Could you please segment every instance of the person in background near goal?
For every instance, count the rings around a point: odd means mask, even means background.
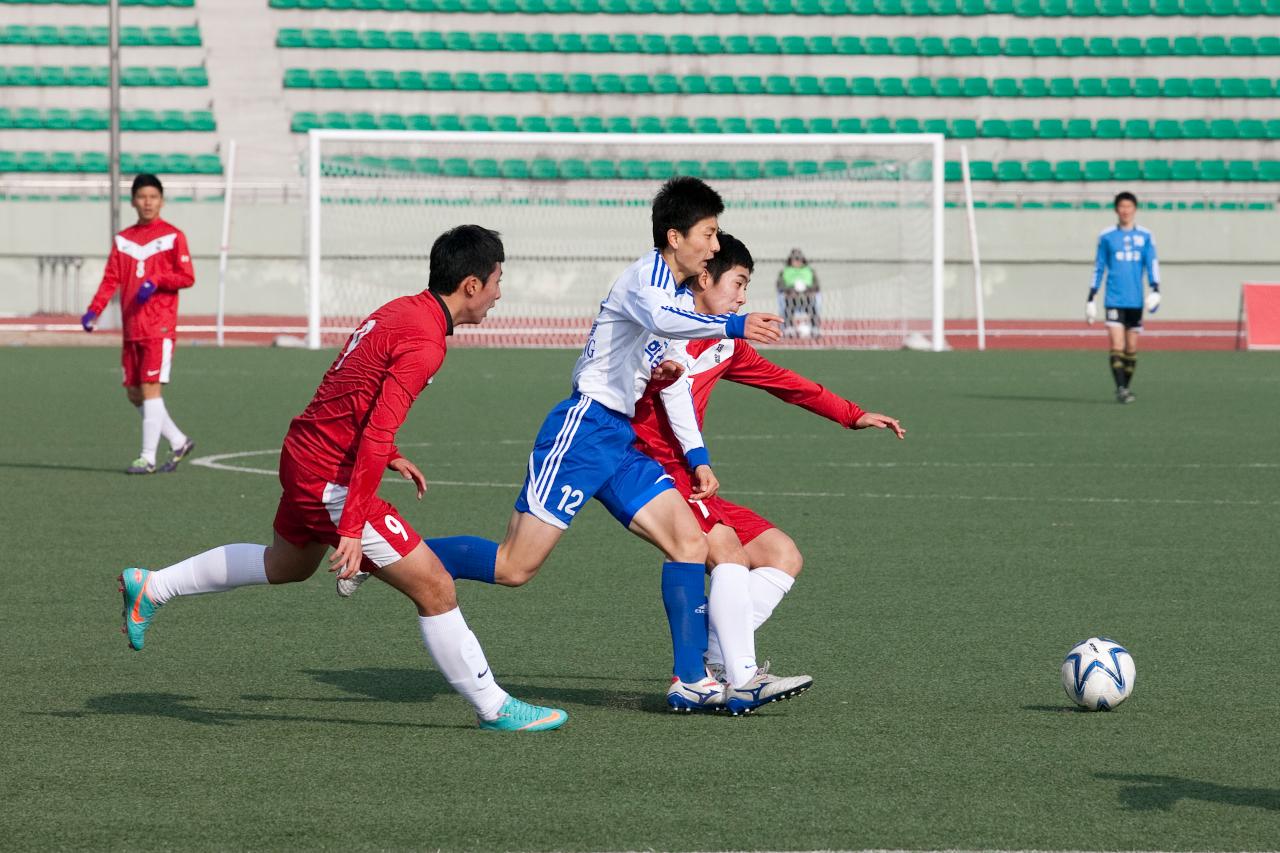
[[[804,561],[798,548],[789,536],[752,510],[716,495],[702,499],[695,498],[688,459],[709,459],[701,431],[712,390],[720,378],[763,390],[790,404],[802,407],[850,429],[891,429],[900,440],[906,436],[897,419],[865,410],[814,382],[767,360],[746,341],[704,339],[688,342],[684,352],[684,371],[675,381],[653,378],[637,404],[632,424],[637,436],[636,448],[660,464],[673,480],[708,539],[710,571],[708,669],[725,684],[730,699],[751,688],[751,677],[757,669],[754,635],[792,587]],[[702,272],[684,283],[693,294],[696,311],[709,314],[736,313],[745,303],[754,261],[746,246],[730,234],[719,234],[719,251]],[[805,676],[795,693],[808,689],[813,680]]]
[[[469,629],[458,607],[453,579],[396,508],[376,495],[386,469],[415,482],[420,500],[427,486],[420,470],[398,452],[393,439],[413,403],[441,367],[455,323],[479,324],[499,298],[504,249],[498,233],[473,225],[462,225],[441,235],[431,248],[428,290],[396,299],[373,312],[354,332],[325,375],[308,407],[291,423],[283,443],[278,472],[283,492],[275,518],[273,545],[235,544],[218,547],[156,572],[130,567],[119,578],[124,600],[124,630],[133,649],[142,650],[146,631],[158,609],[177,596],[226,591],[243,586],[300,582],[317,570],[328,546],[334,546],[330,571],[363,566],[415,602],[422,641],[449,683],[474,706],[482,730],[537,731],[559,728],[568,718],[563,710],[528,705],[508,695],[498,684],[475,635]]]
[[[727,699],[723,686],[706,672],[704,660],[707,638],[705,575],[707,542],[686,504],[660,466],[633,447],[635,435],[630,422],[637,399],[664,358],[672,339],[742,338],[770,344],[780,339],[780,318],[767,314],[699,314],[679,282],[702,271],[717,250],[718,216],[724,211],[721,196],[699,179],[683,176],[666,182],[655,197],[651,213],[652,247],[613,282],[573,370],[573,393],[548,413],[535,439],[523,485],[501,544],[471,535],[429,540],[428,544],[454,577],[513,586],[523,585],[533,578],[585,502],[594,497],[626,528],[664,553],[661,590],[673,637],[674,676],[667,692],[667,706],[676,711],[724,709]],[[760,672],[755,700],[738,704],[744,714],[788,688],[790,680]],[[697,498],[713,495],[719,485],[708,463],[692,461]],[[353,564],[339,576],[338,595],[350,595],[361,581]]]
[[[156,453],[162,433],[171,448],[170,458],[158,469],[163,472],[175,472],[179,462],[193,451],[195,444],[171,419],[162,396],[162,386],[170,381],[172,357],[176,342],[178,292],[195,284],[195,276],[184,232],[159,217],[164,201],[162,182],[153,174],[138,174],[133,181],[131,205],[138,214],[138,222],[115,236],[102,281],[81,322],[85,332],[94,332],[98,318],[117,289],[121,292],[120,302],[123,321],[122,379],[128,399],[142,415],[142,439],[140,456],[125,470],[129,474],[150,474],[156,471]]]
[[[1106,325],[1110,340],[1109,364],[1116,387],[1116,400],[1121,403],[1132,403],[1136,398],[1130,389],[1135,371],[1138,339],[1143,327],[1144,273],[1150,290],[1145,299],[1146,311],[1155,314],[1162,300],[1159,288],[1159,265],[1152,232],[1135,224],[1138,202],[1134,193],[1122,192],[1115,197],[1114,207],[1119,223],[1102,231],[1097,244],[1095,267],[1086,305],[1086,320],[1091,326],[1097,319],[1096,296],[1105,276],[1105,297]]]
[[[808,336],[819,337],[820,286],[816,275],[800,248],[793,248],[789,254],[786,264],[779,273],[776,284],[786,336],[800,336],[800,330],[795,321],[796,312],[802,312],[806,315],[809,328]]]

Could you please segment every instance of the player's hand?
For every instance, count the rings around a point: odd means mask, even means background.
[[[883,414],[875,413],[865,413],[855,421],[854,429],[874,428],[879,429],[891,429],[899,440],[905,439],[905,431],[898,420]]]
[[[769,344],[778,342],[782,336],[782,318],[772,314],[757,312],[746,314],[743,338],[756,343]]]
[[[718,491],[719,483],[710,466],[706,465],[700,465],[695,470],[693,476],[693,486],[691,500],[703,500],[714,496]]]
[[[1086,312],[1085,312],[1087,324],[1092,325],[1096,321],[1098,312],[1096,302],[1090,299],[1086,304]]]
[[[329,559],[330,565],[330,572],[337,572],[339,579],[351,579],[360,569],[362,558],[361,539],[343,536]]]
[[[684,372],[684,367],[677,362],[670,360],[662,360],[653,370],[651,378],[653,381],[666,382],[673,382],[681,376]]]
[[[1146,309],[1148,313],[1153,314],[1157,312],[1161,302],[1161,294],[1157,291],[1151,291],[1146,298]]]
[[[157,288],[153,282],[147,280],[142,284],[137,293],[135,299],[138,304],[143,304],[147,302],[155,292]]]
[[[407,459],[400,457],[389,463],[388,467],[401,474],[404,479],[413,481],[417,488],[417,499],[421,501],[427,488],[427,484],[424,475],[416,465]]]
[[[83,330],[90,333],[94,331],[96,327],[97,313],[93,311],[87,311],[80,319]]]

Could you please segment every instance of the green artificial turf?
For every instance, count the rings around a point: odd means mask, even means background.
[[[160,567],[223,542],[267,542],[279,488],[274,477],[184,464],[178,475],[128,478],[119,472],[137,453],[139,417],[123,398],[114,350],[9,348],[0,355],[0,475],[5,554],[3,689],[0,694],[0,845],[7,849],[179,849],[753,850],[899,848],[1142,850],[1271,850],[1280,838],[1277,525],[1280,506],[1280,363],[1268,354],[1156,353],[1141,356],[1132,406],[1113,403],[1105,353],[779,353],[778,360],[875,409],[903,418],[909,439],[846,431],[758,392],[723,384],[705,426],[724,496],[753,506],[795,537],[807,559],[800,581],[758,637],[760,654],[783,674],[812,673],[810,693],[743,719],[673,716],[662,711],[671,654],[658,592],[659,556],[590,503],[533,584],[516,590],[462,583],[460,601],[502,684],[521,698],[564,706],[572,717],[563,731],[530,736],[483,734],[424,654],[411,605],[376,582],[342,602],[327,575],[306,584],[179,600],[161,611],[142,654],[126,650],[114,577],[125,565]],[[402,482],[382,489],[424,535],[501,535],[540,419],[567,391],[572,352],[456,350],[411,415],[398,442],[436,484],[419,505]],[[247,452],[222,464],[270,471],[288,420],[303,408],[332,353],[181,347],[166,397],[172,417],[198,441],[197,457]],[[1060,659],[1076,640],[1103,633],[1128,645],[1138,665],[1134,698],[1110,715],[1072,712],[1058,680]]]

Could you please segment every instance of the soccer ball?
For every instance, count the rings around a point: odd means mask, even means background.
[[[1093,637],[1075,645],[1067,654],[1061,668],[1062,683],[1067,694],[1076,704],[1088,710],[1113,710],[1132,693],[1136,676],[1135,664],[1129,652],[1116,642],[1104,637]]]

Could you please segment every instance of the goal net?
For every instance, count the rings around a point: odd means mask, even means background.
[[[683,173],[706,179],[726,201],[721,227],[745,242],[756,262],[746,310],[770,311],[787,317],[786,345],[852,348],[942,347],[942,136],[932,135],[669,135],[312,131],[308,142],[309,346],[339,346],[361,318],[388,300],[426,287],[430,246],[438,234],[458,224],[475,223],[502,232],[505,248],[503,298],[483,325],[458,328],[456,343],[467,346],[580,347],[610,285],[622,269],[651,248],[650,202],[664,179]],[[816,281],[803,274],[781,274],[794,250],[799,250]]]

